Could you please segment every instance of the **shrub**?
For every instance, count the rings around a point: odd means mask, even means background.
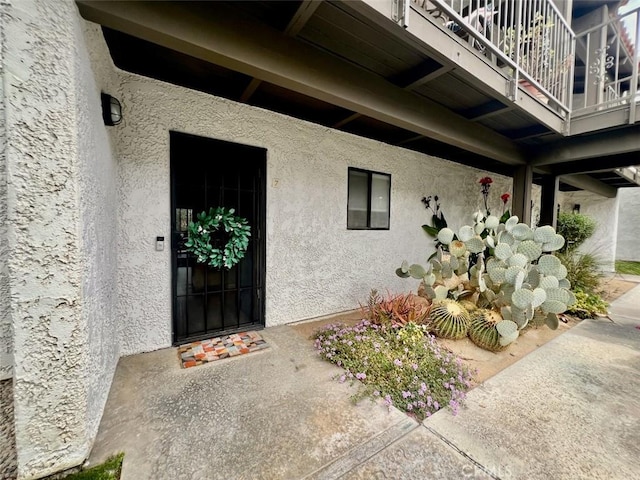
[[[589,254],[583,254],[571,251],[557,254],[558,257],[567,270],[567,278],[574,289],[593,294],[597,291],[601,277],[601,262],[595,255]]]
[[[567,313],[574,315],[582,319],[593,318],[599,314],[603,315],[607,313],[607,309],[608,305],[599,295],[582,291],[578,289],[575,293],[576,299],[576,303],[567,310]]]
[[[336,324],[329,325],[315,334],[315,345],[322,357],[345,369],[345,373],[339,377],[339,381],[360,380],[363,386],[353,398],[357,400],[366,396],[381,397],[389,407],[394,406],[421,420],[447,405],[456,413],[472,382],[472,374],[453,353],[439,346],[433,337],[425,333],[424,327],[411,323],[401,327],[374,324],[366,319],[352,327]]]
[[[581,245],[587,239],[593,235],[596,227],[596,222],[591,218],[585,215],[577,213],[561,212],[558,217],[557,224],[557,233],[563,236],[566,241],[565,248],[561,251],[569,251],[574,249]]]

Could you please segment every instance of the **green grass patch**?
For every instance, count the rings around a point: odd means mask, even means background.
[[[640,275],[640,262],[628,261],[615,261],[616,268],[616,272],[625,274]]]
[[[454,354],[439,345],[423,326],[410,323],[403,326],[379,325],[364,320],[352,327],[339,324],[328,325],[315,334],[315,345],[323,358],[343,368],[346,373],[338,376],[340,382],[360,380],[361,389],[353,396],[356,401],[367,396],[382,398],[389,407],[394,406],[421,420],[446,406],[450,407],[455,415],[471,384],[473,373]]]
[[[104,463],[65,477],[65,480],[119,480],[120,478],[124,452],[107,459]]]

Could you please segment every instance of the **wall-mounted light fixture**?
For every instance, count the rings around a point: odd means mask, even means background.
[[[122,108],[120,102],[115,98],[105,93],[101,93],[102,112],[105,125],[109,126],[113,126],[119,124],[122,120]]]
[[[580,212],[580,204],[574,204],[573,209],[573,213],[575,214],[579,214]]]

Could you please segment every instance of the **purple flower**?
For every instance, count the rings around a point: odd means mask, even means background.
[[[374,390],[373,393],[374,396],[379,396],[380,394],[381,393],[377,390]]]
[[[356,378],[359,380],[364,380],[366,378],[366,374],[364,373],[356,373]]]
[[[413,362],[412,367],[415,370],[413,371],[418,370],[418,364],[414,363]]]
[[[344,383],[346,379],[346,376],[345,375],[341,375],[339,378],[339,383]]]
[[[402,361],[398,359],[395,359],[394,362],[395,365],[399,367],[403,366],[402,365]]]
[[[402,391],[402,395],[404,399],[411,397],[412,395],[412,393],[408,391]]]

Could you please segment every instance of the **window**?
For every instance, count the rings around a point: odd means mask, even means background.
[[[348,172],[348,206],[347,229],[389,229],[390,203],[390,193],[391,175],[353,168],[349,167]]]

